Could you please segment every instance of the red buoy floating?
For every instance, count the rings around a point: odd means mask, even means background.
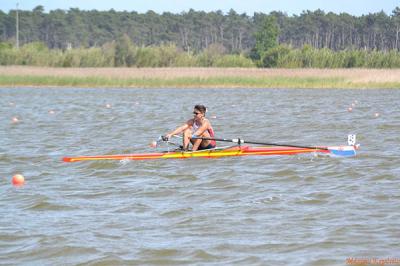
[[[20,174],[17,174],[13,176],[12,179],[12,184],[15,186],[23,186],[25,182],[25,180],[24,176]]]

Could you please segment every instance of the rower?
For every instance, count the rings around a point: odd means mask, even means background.
[[[183,150],[188,150],[189,145],[191,142],[193,146],[192,149],[194,151],[199,150],[212,149],[216,147],[216,143],[215,140],[201,139],[204,138],[214,138],[214,133],[213,129],[209,120],[205,118],[207,110],[204,105],[195,105],[193,112],[194,117],[190,119],[184,124],[180,126],[174,130],[166,134],[163,138],[163,140],[167,141],[174,135],[183,133]]]

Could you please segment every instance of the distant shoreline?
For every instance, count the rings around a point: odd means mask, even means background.
[[[104,88],[111,87],[144,88],[261,88],[388,88],[400,88],[400,69],[270,69],[248,68],[57,68],[22,66],[0,66],[0,87],[100,87]]]

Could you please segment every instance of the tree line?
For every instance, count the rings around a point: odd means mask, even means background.
[[[360,16],[354,16],[346,13],[336,14],[331,12],[327,13],[321,10],[309,11],[304,11],[299,15],[289,16],[284,12],[254,13],[251,17],[245,13],[240,14],[232,10],[225,14],[221,11],[209,12],[191,10],[177,14],[166,12],[159,14],[152,11],[142,14],[134,11],[130,12],[126,11],[118,12],[113,10],[105,11],[92,10],[88,11],[72,8],[68,10],[52,10],[45,14],[43,6],[39,5],[31,11],[19,10],[20,43],[43,42],[50,48],[65,48],[70,47],[79,48],[99,47],[108,42],[115,40],[125,34],[130,37],[133,43],[140,46],[160,45],[166,43],[172,43],[185,51],[200,51],[215,43],[220,44],[230,53],[238,53],[252,49],[255,44],[255,33],[259,31],[266,16],[275,16],[279,29],[279,43],[290,45],[295,48],[300,48],[306,45],[316,48],[326,48],[336,51],[346,49],[387,50],[398,50],[400,46],[400,7],[395,7],[391,14],[387,14],[383,11]],[[7,13],[0,11],[0,41],[14,41],[16,34],[16,10],[11,10]]]
[[[19,37],[20,49],[15,49],[16,23],[16,10],[12,10],[7,13],[0,11],[0,65],[27,65],[69,67],[111,67],[115,66],[142,67],[181,67],[185,66],[214,67],[321,67],[329,68],[350,67],[368,67],[381,68],[400,67],[399,37],[400,31],[400,8],[396,7],[389,16],[384,11],[356,17],[345,13],[340,14],[326,13],[320,10],[312,11],[305,11],[299,15],[289,16],[283,12],[256,13],[252,16],[237,13],[232,9],[225,15],[221,11],[207,12],[190,10],[179,14],[166,13],[158,14],[152,11],[142,14],[136,12],[96,11],[85,11],[77,9],[55,10],[45,13],[43,6],[38,6],[31,11],[19,10]]]

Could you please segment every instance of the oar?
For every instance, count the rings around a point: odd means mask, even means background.
[[[242,139],[239,138],[235,139],[213,138],[197,137],[193,139],[198,139],[214,141],[231,142],[231,143],[244,144],[244,143],[260,145],[273,146],[279,146],[292,147],[299,148],[312,149],[325,150],[329,150],[329,149],[325,147],[309,146],[298,145],[286,144],[269,143],[263,142],[250,141],[246,141]]]
[[[180,146],[179,144],[172,142],[168,139],[167,139],[163,136],[159,136],[157,140],[153,141],[150,143],[150,147],[154,148],[158,147],[158,145],[162,142],[166,142],[168,146],[170,144],[178,147]],[[174,137],[180,137],[175,135],[174,135]]]

